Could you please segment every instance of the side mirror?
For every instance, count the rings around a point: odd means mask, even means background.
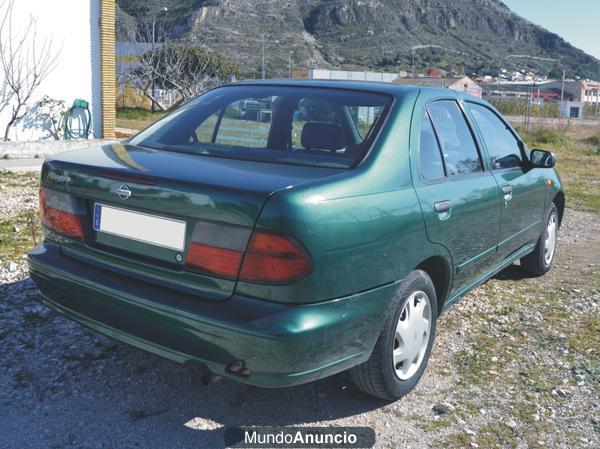
[[[535,149],[530,152],[530,161],[532,166],[538,168],[553,168],[556,164],[556,158],[554,154],[548,151],[539,149]]]

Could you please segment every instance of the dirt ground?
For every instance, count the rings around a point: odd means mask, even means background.
[[[345,373],[308,385],[280,390],[260,389],[224,380],[206,387],[201,384],[199,367],[179,365],[105,338],[41,306],[36,300],[37,289],[28,278],[23,255],[27,240],[27,211],[35,210],[37,189],[34,175],[3,182],[0,193],[0,227],[4,219],[4,245],[0,271],[0,448],[223,448],[224,427],[243,425],[297,425],[372,426],[376,431],[379,448],[588,448],[600,446],[600,215],[567,209],[560,237],[555,267],[542,278],[525,278],[518,266],[510,267],[453,306],[441,319],[431,362],[416,390],[400,401],[388,404],[368,397],[355,390]],[[432,408],[441,402],[450,404],[450,412],[438,416]],[[6,240],[12,231],[15,240],[14,251],[7,249]]]

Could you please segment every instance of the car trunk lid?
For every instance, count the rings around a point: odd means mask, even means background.
[[[221,223],[252,229],[266,200],[276,191],[340,173],[339,169],[307,167],[229,159],[149,149],[123,144],[111,144],[96,148],[74,151],[55,156],[45,162],[42,173],[42,186],[68,193],[84,202],[87,216],[85,222],[87,237],[85,243],[61,238],[63,253],[87,263],[147,282],[153,282],[214,299],[227,299],[233,292],[235,280],[193,272],[185,267],[186,253],[197,222]],[[152,226],[163,223],[169,232],[182,232],[182,244],[164,245],[123,236],[121,232],[106,231],[97,227],[99,209],[104,210],[102,219],[106,220],[109,212],[119,218],[121,231],[142,232],[131,228],[146,226],[147,221],[138,221],[138,216],[147,216]],[[167,242],[174,240],[165,237]]]

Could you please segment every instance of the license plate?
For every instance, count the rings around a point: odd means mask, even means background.
[[[96,203],[94,207],[93,228],[97,231],[162,247],[183,251],[185,243],[186,225],[184,221],[176,220]]]

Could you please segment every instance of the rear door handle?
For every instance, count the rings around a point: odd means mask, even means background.
[[[450,201],[446,200],[447,201],[442,201],[434,203],[434,209],[436,213],[445,213],[450,211],[452,206]]]

